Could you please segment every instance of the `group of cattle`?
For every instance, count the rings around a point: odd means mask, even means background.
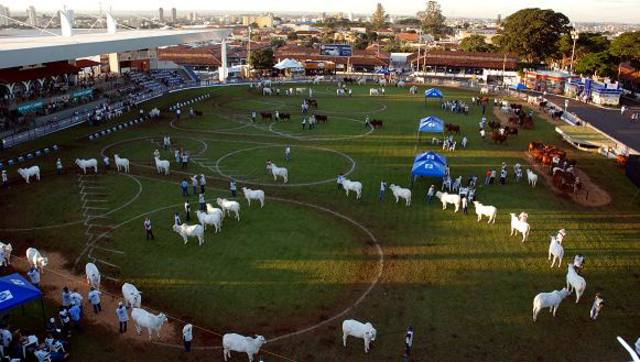
[[[38,165],[34,165],[27,168],[19,168],[17,171],[20,176],[23,177],[26,183],[29,184],[32,177],[35,177],[39,182],[41,173],[40,167]],[[89,159],[76,159],[75,164],[82,170],[84,174],[87,174],[87,169],[92,169],[97,175],[98,169],[98,163],[97,159],[93,158]],[[119,154],[114,154],[114,161],[118,172],[122,171],[129,174],[129,167],[130,163],[128,159],[119,157]]]
[[[555,187],[564,192],[569,193],[576,193],[582,189],[583,185],[578,176],[576,176],[575,170],[576,160],[568,159],[565,151],[561,150],[553,145],[546,145],[540,142],[531,142],[528,147],[529,152],[536,162],[540,163],[544,166],[549,168],[549,171],[552,175],[552,181]]]

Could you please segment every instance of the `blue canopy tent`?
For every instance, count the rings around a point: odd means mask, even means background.
[[[438,88],[430,88],[425,91],[425,104],[428,98],[437,98],[441,100],[444,96],[443,92]]]
[[[439,117],[433,116],[430,116],[420,119],[417,134],[418,143],[422,133],[443,133],[445,128],[445,124],[444,120],[440,119]]]
[[[4,313],[16,307],[21,306],[35,300],[40,299],[43,319],[46,325],[46,320],[44,302],[42,292],[18,273],[14,273],[0,278],[0,313]]]
[[[516,90],[524,90],[528,89],[527,86],[521,83],[517,83],[519,84],[513,85],[509,88]]]
[[[447,171],[447,162],[446,157],[432,151],[430,151],[417,155],[414,161],[411,172],[411,183],[413,183],[417,177],[437,177],[441,178],[445,176]]]

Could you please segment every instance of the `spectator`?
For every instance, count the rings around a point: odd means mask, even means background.
[[[176,161],[176,163],[180,163],[181,161],[181,155],[180,150],[176,149],[174,152],[174,156]]]
[[[2,174],[1,172],[2,178],[2,183],[5,188],[8,186],[8,176],[6,170],[2,170]]]
[[[129,319],[128,314],[127,307],[121,302],[119,302],[116,312],[118,318],[119,324],[119,331],[121,334],[126,333],[127,329],[127,324]]]
[[[412,326],[409,326],[405,337],[405,355],[407,358],[410,354],[412,349],[414,335],[414,331]]]
[[[76,305],[80,307],[81,311],[82,309],[83,298],[82,296],[78,291],[77,289],[74,289],[70,296],[72,304],[72,305]]]
[[[206,179],[204,174],[202,174],[201,173],[199,182],[200,184],[200,191],[201,193],[205,193],[205,191]]]
[[[488,185],[491,177],[491,169],[487,169],[485,180],[485,185]]]
[[[8,328],[0,328],[0,337],[2,340],[2,346],[6,349],[9,347],[13,339],[13,336],[11,332]]]
[[[505,168],[503,168],[500,173],[500,178],[499,180],[500,184],[505,185],[508,173],[507,169]]]
[[[189,155],[188,151],[184,151],[181,156],[182,165],[182,169],[186,169],[188,166],[189,159]]]
[[[192,332],[192,325],[190,324],[186,324],[183,328],[182,335],[183,333],[183,340],[185,352],[190,352],[191,350],[191,345],[193,337]]]
[[[230,183],[230,189],[232,196],[233,197],[235,198],[237,194],[237,186],[235,180],[231,180]]]
[[[93,287],[91,287],[87,297],[88,297],[88,299],[92,305],[95,314],[101,312],[101,297],[100,297],[102,293],[98,290],[97,290]]]
[[[204,193],[200,193],[198,197],[199,199],[199,210],[203,212],[206,212],[206,204],[205,195]]]
[[[63,289],[62,294],[62,306],[66,309],[68,309],[71,305],[72,303],[71,294],[68,289],[69,288],[65,286]]]
[[[190,204],[188,200],[186,200],[184,204],[185,216],[186,221],[190,221],[190,216],[191,208]]]
[[[54,335],[60,336],[62,332],[62,331],[57,325],[55,322],[55,318],[53,317],[51,317],[48,321],[46,325],[46,331],[51,334]]]
[[[491,172],[489,180],[489,184],[493,184],[497,174],[497,171],[495,170],[491,170]]]
[[[384,200],[384,196],[387,185],[384,181],[381,181],[380,184],[379,200],[382,201]]]
[[[40,285],[40,273],[37,267],[32,267],[28,272],[27,274],[31,282],[35,287],[40,288],[39,283]]]
[[[256,111],[251,111],[251,119],[254,124],[256,121],[257,115]]]
[[[46,348],[45,344],[43,343],[34,351],[34,355],[37,359],[38,362],[48,362],[52,361],[51,357],[49,353]]]
[[[174,225],[178,225],[178,226],[182,224],[181,219],[179,213],[180,212],[175,212],[174,217]]]
[[[176,117],[179,121],[181,113],[181,109],[179,107],[176,111]]]
[[[198,176],[196,175],[194,175],[191,180],[192,182],[193,194],[195,195],[197,194],[198,180]]]
[[[76,329],[80,331],[82,331],[81,322],[82,313],[81,311],[80,304],[74,304],[69,310],[69,314],[73,322]]]
[[[155,240],[152,230],[152,224],[150,219],[147,215],[147,217],[145,217],[144,226],[146,234],[146,240]]]
[[[56,169],[57,175],[61,175],[63,170],[63,167],[62,162],[60,158],[58,158],[56,162]]]
[[[466,216],[468,213],[468,200],[466,195],[461,198],[461,201],[463,212]]]
[[[64,307],[60,307],[59,312],[59,320],[60,318],[61,327],[63,335],[68,337],[69,335],[70,328],[69,327],[70,322],[70,318],[66,308]]]
[[[302,129],[305,130],[306,128],[307,121],[306,117],[303,117],[302,124]]]
[[[188,187],[189,185],[186,179],[184,179],[180,182],[180,186],[182,190],[182,194],[184,197],[188,197],[189,196],[188,191]]]
[[[435,196],[435,186],[433,185],[432,184],[428,190],[427,195],[428,204],[431,204],[434,196]]]

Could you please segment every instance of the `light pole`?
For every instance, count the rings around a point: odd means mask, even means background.
[[[571,31],[571,35],[573,39],[572,53],[571,55],[570,66],[570,70],[569,72],[571,76],[573,74],[573,70],[575,51],[577,41],[579,38],[579,33],[574,29],[575,30]]]

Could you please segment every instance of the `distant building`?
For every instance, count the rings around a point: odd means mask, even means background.
[[[398,33],[394,36],[397,41],[411,43],[419,43],[420,41],[420,34],[413,32],[415,33],[402,32],[404,33]]]
[[[566,85],[568,84],[572,77],[568,72],[545,70],[527,70],[524,74],[524,84],[529,88],[537,91],[550,93],[553,94],[564,94]]]
[[[197,20],[197,14],[195,11],[191,13],[191,15],[190,19],[192,22],[196,22]]]
[[[469,79],[482,80],[487,83],[494,83],[502,81],[507,84],[517,83],[518,75],[517,68],[519,61],[518,57],[510,54],[486,53],[455,51],[437,51],[433,50],[427,52],[426,57],[424,54],[417,58],[417,53],[410,57],[410,63],[413,69],[418,70],[428,77],[438,78],[459,79]]]
[[[177,21],[177,11],[175,7],[171,9],[171,19],[173,24],[175,24]]]
[[[274,23],[273,18],[273,14],[269,13],[269,14],[258,16],[243,16],[242,18],[242,22],[243,26],[249,26],[254,23],[256,23],[257,24],[259,28],[272,28]]]
[[[502,22],[501,15],[502,14],[498,14],[497,16],[496,25],[501,25],[501,20]]]
[[[8,18],[10,17],[10,11],[8,7],[0,5],[0,26],[6,26],[10,25],[10,22]]]
[[[34,6],[29,6],[26,12],[27,12],[28,25],[37,26],[37,17],[36,10]]]
[[[164,12],[162,7],[160,7],[158,11],[158,17],[160,22],[164,23]]]

